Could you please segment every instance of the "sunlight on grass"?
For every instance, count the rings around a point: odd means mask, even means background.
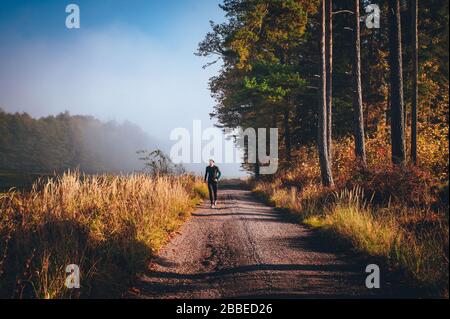
[[[284,208],[295,214],[299,214],[301,222],[311,227],[320,229],[333,236],[349,242],[355,250],[369,255],[383,258],[390,266],[400,268],[420,286],[443,295],[448,295],[448,259],[443,248],[448,242],[448,221],[438,217],[430,220],[431,214],[419,208],[409,208],[399,205],[390,205],[386,207],[378,207],[369,201],[360,187],[356,187],[351,190],[344,189],[338,192],[330,192],[325,189],[306,187],[304,192],[298,192],[296,188],[289,190],[282,188],[275,180],[274,184],[266,182],[256,183],[254,191],[265,198],[276,207]],[[429,223],[428,227],[416,227],[425,222]]]
[[[144,268],[146,260],[167,242],[169,234],[178,228],[205,193],[205,186],[199,179],[188,175],[177,177],[152,177],[142,174],[119,176],[103,175],[99,176],[81,175],[77,173],[67,173],[62,176],[36,183],[30,193],[11,192],[5,193],[0,197],[0,237],[5,239],[0,244],[0,297],[26,298],[103,297],[119,296],[136,272]],[[82,272],[82,287],[75,292],[65,289],[65,267],[69,264],[78,264]]]

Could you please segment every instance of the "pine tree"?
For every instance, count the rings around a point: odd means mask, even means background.
[[[362,102],[361,70],[360,28],[360,0],[354,0],[354,45],[353,68],[353,80],[354,84],[353,93],[354,94],[353,103],[355,115],[355,152],[358,159],[365,165],[366,159],[364,129],[363,100]]]
[[[390,83],[391,87],[390,91],[391,115],[391,134],[392,160],[394,164],[400,164],[404,163],[406,158],[405,147],[404,107],[403,84],[402,46],[400,8],[400,0],[389,0],[389,18],[390,22],[389,37],[389,44],[390,56],[389,60],[390,66]]]

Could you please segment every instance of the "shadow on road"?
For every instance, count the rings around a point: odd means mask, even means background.
[[[139,295],[133,297],[148,298],[332,298],[416,297],[415,292],[404,285],[396,286],[390,284],[389,276],[383,275],[390,270],[382,268],[381,284],[384,289],[372,290],[365,288],[366,266],[370,261],[350,251],[349,247],[328,236],[323,236],[320,231],[309,229],[300,225],[296,216],[264,205],[241,183],[228,183],[221,186],[220,209],[211,210],[206,203],[192,215],[192,219],[186,224],[177,239],[169,244],[158,258],[153,260],[147,272],[143,274],[138,285],[140,291]]]

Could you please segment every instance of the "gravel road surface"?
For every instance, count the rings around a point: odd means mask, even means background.
[[[299,224],[292,215],[281,212],[262,203],[248,190],[238,187],[229,186],[219,192],[219,208],[211,209],[206,203],[200,206],[149,266],[147,271],[139,277],[130,298],[348,298],[371,297],[410,297],[411,291],[404,288],[398,289],[385,280],[381,269],[381,289],[367,289],[365,285],[365,268],[370,261],[344,251],[318,233]]]

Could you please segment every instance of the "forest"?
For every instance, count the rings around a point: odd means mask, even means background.
[[[4,171],[46,174],[60,173],[70,169],[90,173],[115,172],[131,172],[143,168],[136,153],[137,150],[155,147],[156,143],[139,127],[129,122],[119,123],[112,121],[104,123],[90,116],[72,116],[68,112],[36,119],[25,113],[10,114],[0,110],[0,170]]]
[[[211,21],[211,30],[199,44],[197,55],[207,58],[206,67],[215,63],[221,63],[220,72],[210,80],[210,89],[216,103],[212,116],[222,128],[277,127],[281,133],[279,158],[281,169],[273,176],[260,175],[260,164],[243,164],[255,178],[254,190],[274,205],[299,214],[304,223],[322,229],[351,243],[353,247],[370,255],[380,256],[391,266],[399,266],[422,285],[448,291],[448,261],[448,81],[449,77],[448,60],[448,1],[386,0],[376,2],[380,13],[379,28],[365,21],[372,18],[366,11],[369,1],[318,0],[224,0],[222,7],[227,21],[218,24]]]
[[[448,1],[429,1],[416,14],[421,19],[413,19],[413,1],[380,1],[381,27],[369,29],[362,23],[365,1],[347,1],[326,2],[322,9],[320,1],[231,1],[224,1],[223,7],[229,21],[222,24],[212,24],[212,30],[199,45],[198,55],[220,59],[224,62],[220,74],[210,80],[210,88],[217,102],[213,115],[225,127],[278,127],[282,133],[281,160],[290,166],[293,153],[306,146],[320,141],[320,155],[326,150],[328,156],[321,156],[325,184],[331,184],[332,180],[330,169],[333,165],[333,143],[351,138],[356,141],[355,154],[361,163],[371,163],[380,158],[384,160],[388,151],[394,163],[413,163],[430,170],[437,175],[444,174],[448,165],[447,131],[448,109]],[[366,146],[374,141],[385,144],[375,152]],[[416,21],[418,33],[414,33],[412,25]],[[256,164],[252,169],[257,176],[258,168]]]

